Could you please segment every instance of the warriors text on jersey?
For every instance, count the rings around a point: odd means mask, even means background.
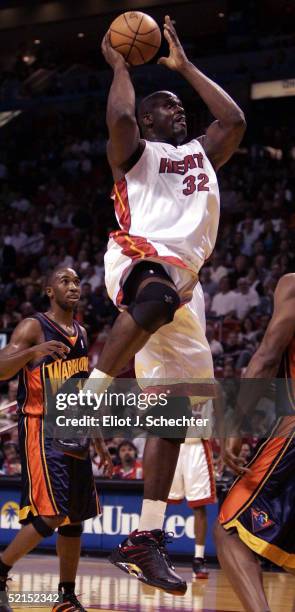
[[[106,277],[119,255],[127,257],[123,267],[128,268],[130,264],[145,258],[174,265],[187,270],[196,276],[204,262],[210,256],[215,244],[219,220],[219,190],[215,172],[200,142],[196,138],[188,143],[177,147],[166,143],[146,141],[145,149],[140,159],[124,178],[115,184],[112,196],[114,200],[116,216],[121,229],[111,234],[106,257]],[[113,284],[106,278],[106,286]]]
[[[50,356],[43,357],[38,364],[33,366],[27,365],[21,370],[19,378],[18,397],[17,395],[18,407],[23,413],[33,415],[42,415],[46,410],[46,394],[49,388],[53,397],[58,390],[58,388],[70,378],[76,378],[80,379],[88,377],[88,363],[87,348],[84,336],[78,323],[74,321],[75,336],[69,336],[59,325],[44,314],[39,313],[34,316],[40,323],[44,337],[45,342],[52,340],[60,341],[67,345],[70,349],[65,359],[55,359]]]

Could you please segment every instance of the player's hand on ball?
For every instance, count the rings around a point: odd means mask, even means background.
[[[169,16],[165,16],[164,29],[164,36],[168,43],[170,52],[168,57],[162,57],[158,60],[158,64],[164,65],[168,68],[176,71],[180,71],[188,61],[187,57],[177,35],[175,28]]]
[[[110,42],[110,32],[108,31],[103,38],[101,46],[102,52],[107,63],[114,69],[117,67],[122,66],[129,67],[128,63],[124,59],[123,55],[113,48]]]

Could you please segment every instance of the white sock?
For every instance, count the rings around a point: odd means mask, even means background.
[[[91,373],[89,377],[86,381],[83,387],[83,391],[90,390],[95,393],[102,393],[109,387],[113,380],[113,377],[95,368],[94,368]]]
[[[195,558],[204,558],[205,545],[200,545],[196,544],[195,547]]]
[[[163,527],[165,514],[167,503],[163,501],[159,500],[155,501],[155,500],[144,499],[143,501],[138,531],[150,531],[156,529],[162,529]]]

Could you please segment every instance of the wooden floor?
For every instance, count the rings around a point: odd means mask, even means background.
[[[89,611],[106,612],[106,611],[137,612],[191,611],[198,612],[239,612],[243,610],[222,572],[216,569],[212,569],[208,580],[193,580],[189,566],[179,566],[178,570],[188,583],[188,589],[186,595],[182,597],[174,597],[152,588],[143,586],[136,578],[129,577],[114,567],[105,559],[81,559],[76,592],[82,594],[80,599]],[[38,592],[47,591],[55,591],[58,581],[56,557],[32,555],[16,564],[12,575],[13,579],[9,590]],[[295,578],[283,573],[265,573],[265,580],[266,589],[272,612],[292,612],[292,607],[295,596]],[[30,609],[36,611],[45,612],[51,608],[13,607],[14,612],[23,612]]]

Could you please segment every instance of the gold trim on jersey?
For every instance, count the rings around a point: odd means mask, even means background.
[[[29,492],[29,497],[33,511],[32,509],[33,514],[37,514],[37,511],[35,505],[33,501],[32,492],[32,486],[30,470],[28,459],[29,454],[28,451],[28,436],[27,421],[25,417],[24,421],[25,431],[25,439],[26,459],[27,470],[29,482],[29,489],[28,494]]]
[[[136,252],[140,254],[141,258],[145,258],[146,255],[145,251],[144,251],[140,249],[134,245],[134,242],[126,233],[125,238],[128,243],[129,241],[130,247],[131,249]]]
[[[250,532],[236,519],[222,526],[227,530],[231,528],[236,528],[240,539],[252,550],[258,554],[268,559],[277,565],[292,569],[295,569],[295,554],[288,553],[277,546],[266,541],[256,536]]]
[[[114,188],[116,196],[118,199],[121,206],[123,210],[124,213],[125,211],[125,206],[122,199],[120,194],[119,192],[116,184],[114,184]]]

